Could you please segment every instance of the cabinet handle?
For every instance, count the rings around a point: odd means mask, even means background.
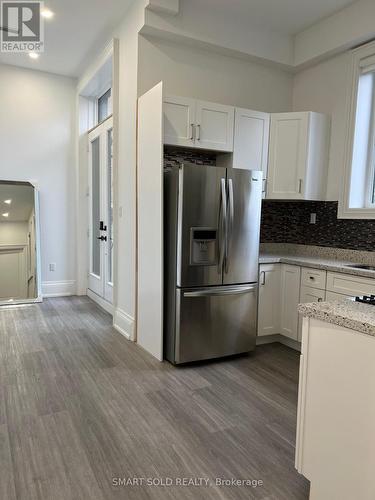
[[[303,180],[301,179],[299,179],[299,186],[298,191],[301,195],[302,191],[302,184]]]
[[[266,275],[265,271],[263,271],[261,272],[260,281],[260,285],[264,286],[266,282]]]
[[[194,140],[194,125],[195,124],[191,123],[191,135],[190,140],[194,141],[192,140]]]
[[[318,302],[322,302],[324,300],[322,298],[318,298]]]
[[[267,178],[264,178],[263,181],[263,188],[262,193],[266,194],[267,188]]]
[[[197,137],[196,137],[199,142],[201,138],[201,125],[199,124],[197,125],[196,126],[198,132],[197,135]]]

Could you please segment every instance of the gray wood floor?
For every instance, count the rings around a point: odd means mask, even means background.
[[[181,368],[158,362],[111,328],[111,318],[86,297],[47,299],[43,304],[13,309],[0,309],[0,500],[141,499],[308,499],[309,483],[296,473],[293,466],[295,434],[298,366],[298,353],[278,344],[259,347],[253,355]],[[210,486],[113,486],[116,478],[159,478],[201,477],[211,480]],[[256,488],[245,486],[217,487],[214,482],[216,477],[263,480],[264,485]]]

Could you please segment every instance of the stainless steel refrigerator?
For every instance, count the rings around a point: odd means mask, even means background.
[[[166,359],[176,364],[213,358],[251,351],[255,346],[257,315],[258,265],[262,180],[262,172],[185,163],[178,166],[166,167],[164,171],[164,316],[164,352]]]

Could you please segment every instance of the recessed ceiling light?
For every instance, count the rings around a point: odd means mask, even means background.
[[[9,213],[2,213],[3,218],[4,217],[8,217],[9,215]]]
[[[12,201],[11,199],[6,199],[8,200],[4,200],[4,203],[10,205]]]
[[[35,60],[39,58],[39,54],[34,52],[30,52],[29,55],[30,58]]]
[[[51,10],[47,9],[43,9],[41,12],[41,14],[44,18],[49,19],[51,19],[54,15],[54,14]]]

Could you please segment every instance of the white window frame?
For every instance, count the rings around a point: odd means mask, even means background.
[[[110,98],[112,101],[112,83],[107,83],[98,94],[95,99],[95,121],[96,125],[100,125],[104,120],[101,122],[99,122],[99,99],[106,93],[110,90],[111,90],[111,98]],[[106,119],[112,116],[112,110],[111,112],[106,118]],[[111,104],[111,109],[112,107],[112,102]]]
[[[366,206],[359,208],[354,208],[349,206],[352,171],[352,162],[354,143],[357,105],[359,79],[362,73],[362,70],[365,65],[365,59],[375,55],[375,42],[372,42],[352,51],[351,56],[349,88],[348,91],[347,112],[348,120],[345,145],[344,170],[343,182],[340,195],[338,210],[338,218],[345,219],[375,219],[375,204],[366,203]],[[374,176],[374,160],[373,158],[368,162],[373,164],[367,166],[367,188],[366,199],[368,201],[371,187],[370,178]],[[372,127],[375,128],[375,110],[373,107],[372,114]],[[371,157],[375,154],[373,149]]]

